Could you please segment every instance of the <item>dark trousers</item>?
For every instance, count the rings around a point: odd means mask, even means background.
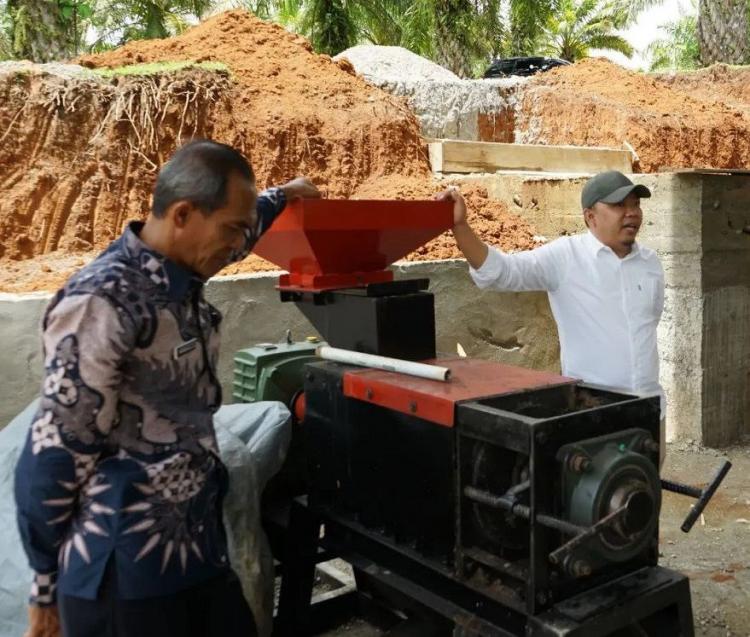
[[[107,569],[96,600],[88,600],[59,594],[58,605],[64,637],[256,637],[257,633],[252,613],[243,595],[240,583],[236,575],[232,572],[172,595],[138,600],[118,600],[115,569],[110,565]]]

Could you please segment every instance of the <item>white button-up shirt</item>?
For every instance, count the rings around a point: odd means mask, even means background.
[[[634,244],[630,253],[622,259],[590,233],[560,238],[535,250],[512,254],[505,254],[491,246],[486,261],[478,270],[470,269],[472,278],[480,288],[516,291],[547,290],[552,311],[557,324],[561,350],[561,367],[564,375],[613,389],[641,395],[660,395],[664,408],[664,397],[659,382],[659,361],[657,347],[657,326],[663,310],[664,298],[664,273],[658,257],[653,250]]]

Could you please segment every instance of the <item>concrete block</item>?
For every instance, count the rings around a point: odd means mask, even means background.
[[[287,329],[292,330],[292,337],[299,341],[310,335],[318,334],[293,303],[281,303],[276,287],[279,273],[261,273],[217,278],[210,280],[206,287],[205,296],[223,315],[218,375],[223,388],[225,404],[232,401],[233,356],[237,350],[262,342],[276,342],[284,339]]]
[[[469,275],[467,263],[462,260],[400,264],[395,267],[397,278],[410,278],[430,277],[430,289],[435,295],[437,346],[439,353],[455,356],[459,343],[468,356],[539,369],[559,372],[559,346],[556,329],[545,293],[516,293],[482,292],[474,284]]]
[[[748,389],[750,376],[750,289],[746,285],[715,290],[705,294],[702,352],[703,382],[703,439],[706,445],[725,446],[737,441],[744,435],[750,433],[750,415],[747,409],[750,393]]]
[[[40,327],[44,312],[51,298],[51,294],[38,293],[24,295],[0,294],[0,324],[2,331],[2,342],[6,350],[0,358],[0,428],[4,427],[38,395],[41,385],[43,362]]]

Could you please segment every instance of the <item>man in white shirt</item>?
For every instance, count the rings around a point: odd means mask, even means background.
[[[457,243],[470,265],[470,274],[479,288],[514,291],[546,290],[560,338],[562,374],[610,389],[640,395],[661,395],[662,413],[660,458],[663,462],[665,448],[664,395],[658,381],[659,365],[657,346],[657,327],[664,305],[664,278],[662,266],[655,252],[637,243],[636,239],[643,217],[639,199],[652,196],[647,187],[634,184],[622,173],[610,171],[593,176],[583,187],[581,202],[588,233],[560,238],[536,249],[513,254],[506,254],[483,243],[468,224],[465,201],[455,187],[443,192],[437,198],[454,200],[454,233]]]

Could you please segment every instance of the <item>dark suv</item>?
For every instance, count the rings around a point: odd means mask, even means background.
[[[514,76],[529,76],[541,72],[546,71],[558,66],[569,65],[570,62],[557,58],[539,57],[514,57],[494,60],[484,74],[484,78],[493,78]]]

